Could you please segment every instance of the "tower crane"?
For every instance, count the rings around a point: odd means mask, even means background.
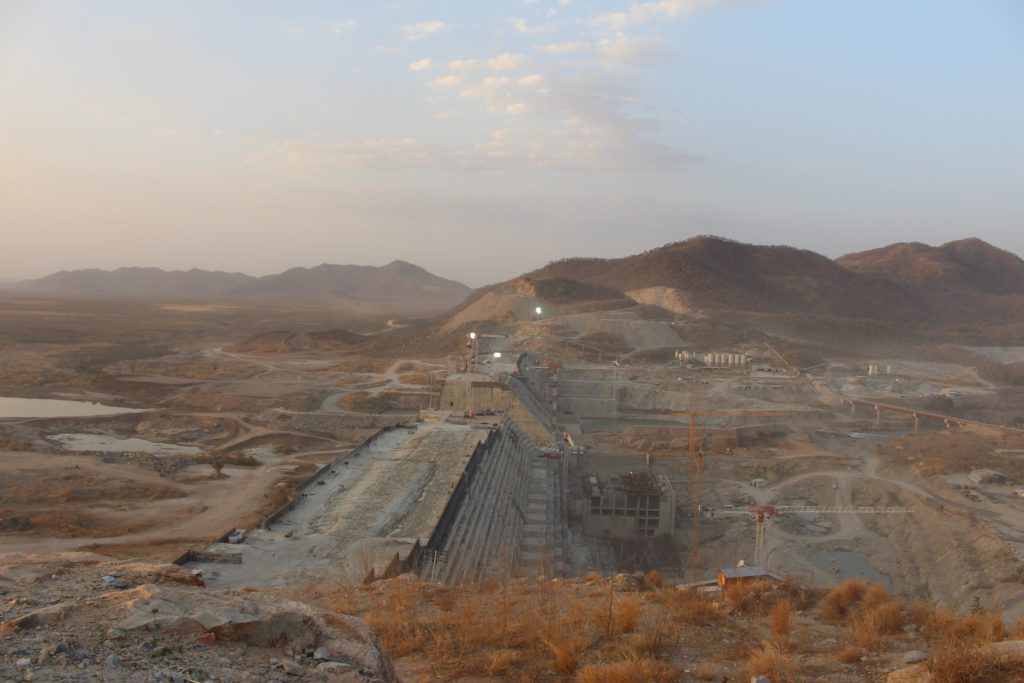
[[[784,417],[802,414],[802,411],[792,410],[701,410],[694,406],[689,411],[679,411],[663,410],[661,415],[689,417],[689,457],[691,473],[691,495],[693,502],[693,519],[691,535],[689,565],[694,568],[700,567],[700,530],[702,483],[704,460],[703,438],[698,448],[697,424],[699,417],[726,416]]]
[[[755,539],[754,564],[761,565],[764,560],[765,530],[764,526],[766,518],[775,518],[780,514],[795,514],[806,513],[829,514],[888,514],[909,513],[913,511],[909,508],[902,507],[826,506],[787,505],[780,506],[774,505],[751,505],[745,510],[729,510],[707,511],[708,517],[714,517],[718,515],[752,515],[755,519]]]

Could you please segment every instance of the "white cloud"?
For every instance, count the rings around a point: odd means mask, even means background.
[[[410,25],[406,25],[404,28],[406,40],[418,40],[429,34],[436,32],[444,28],[445,24],[441,21],[428,21]]]
[[[560,54],[577,53],[585,51],[590,48],[590,44],[583,41],[573,41],[575,42],[552,43],[538,47],[539,51],[549,54]]]
[[[515,69],[522,65],[525,60],[524,56],[520,54],[504,53],[487,61],[487,63],[490,68],[497,71],[506,71]]]
[[[476,69],[478,65],[477,61],[474,59],[462,59],[460,60],[454,60],[449,62],[448,65],[449,70],[454,71],[470,71]]]
[[[552,32],[555,28],[553,24],[549,23],[534,25],[529,24],[525,19],[519,18],[510,18],[508,20],[518,32],[528,35],[538,35]]]
[[[521,77],[517,80],[517,84],[522,87],[532,87],[540,84],[543,80],[543,76],[537,73]]]
[[[429,58],[424,58],[417,61],[410,63],[409,68],[414,71],[422,71],[430,69],[432,65],[432,60]]]
[[[657,0],[650,2],[634,3],[630,8],[624,11],[602,13],[595,18],[595,23],[615,31],[620,31],[629,26],[657,19],[665,19],[669,20],[689,15],[717,4],[721,4],[725,0]]]
[[[457,87],[461,82],[461,77],[453,74],[449,74],[431,81],[430,80],[430,85],[440,87]]]
[[[512,103],[506,106],[506,113],[513,115],[521,115],[525,114],[529,110],[529,106],[527,104],[519,102],[515,102],[517,103]]]
[[[331,24],[328,30],[332,33],[337,35],[345,32],[351,29],[358,27],[358,22],[351,19],[347,19],[342,21]]]
[[[598,41],[598,53],[601,60],[606,63],[619,65],[636,66],[654,63],[667,54],[667,50],[661,42],[655,38],[631,36],[620,33],[613,38],[606,38]]]

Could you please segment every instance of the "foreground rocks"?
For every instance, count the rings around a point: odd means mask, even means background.
[[[155,562],[117,562],[97,555],[77,553],[52,555],[0,555],[0,680],[71,681],[326,681],[342,683],[390,683],[398,681],[390,662],[367,624],[355,617],[326,615],[302,603],[253,592],[206,590],[190,572],[174,565]]]

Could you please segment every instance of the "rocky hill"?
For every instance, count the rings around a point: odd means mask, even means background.
[[[1005,343],[1024,341],[1024,260],[975,238],[934,247],[918,244],[901,244],[832,260],[814,252],[787,247],[745,244],[715,237],[698,237],[620,259],[574,258],[557,261],[522,276],[478,291],[450,314],[442,329],[452,331],[481,320],[505,324],[531,320],[536,304],[557,314],[625,308],[648,320],[653,307],[687,318],[730,320],[730,324],[819,342],[865,335],[872,339],[901,339],[934,334],[948,341],[956,339]],[[648,305],[645,312],[635,304]]]
[[[281,273],[258,277],[243,274],[194,269],[186,271],[167,271],[157,268],[121,268],[113,271],[93,270],[62,271],[42,278],[14,284],[9,287],[19,291],[61,295],[103,297],[176,297],[192,299],[222,299],[242,297],[258,299],[333,301],[399,304],[410,312],[441,311],[460,303],[471,292],[468,287],[458,282],[439,277],[416,265],[402,261],[395,261],[382,267],[324,264],[311,268],[293,268]]]
[[[1024,260],[1009,252],[995,247],[979,239],[971,238],[934,247],[920,243],[900,243],[877,249],[847,255],[835,260],[839,265],[853,272],[878,278],[911,288],[921,293],[933,293],[969,295],[980,293],[995,295],[1024,295]]]
[[[850,271],[821,254],[785,246],[761,246],[741,243],[714,237],[699,237],[635,255],[616,259],[569,259],[555,262],[524,276],[530,279],[564,278],[621,291],[651,304],[658,298],[675,300],[675,307],[702,310],[734,310],[768,313],[802,312],[856,318],[891,319],[914,315],[913,292]]]

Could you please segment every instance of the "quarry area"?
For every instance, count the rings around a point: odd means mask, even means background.
[[[6,302],[2,322],[24,336],[4,346],[0,384],[0,678],[10,680],[519,680],[621,680],[582,676],[604,650],[626,643],[653,668],[633,680],[741,680],[757,651],[771,660],[777,638],[815,640],[816,646],[778,651],[771,680],[872,681],[929,657],[939,625],[971,611],[1006,625],[1005,636],[1024,618],[1024,425],[1019,395],[954,357],[835,353],[801,364],[799,355],[757,335],[710,337],[705,318],[680,311],[686,303],[669,291],[644,291],[627,304],[561,305],[535,289],[508,287],[478,297],[438,322],[353,318],[344,330],[323,333],[325,312],[280,312],[288,331],[265,331],[277,311],[232,308],[233,326],[221,325],[222,308],[131,306],[91,311],[82,341],[68,341],[51,330],[68,315],[61,302]],[[898,625],[852,639],[856,611],[884,604],[901,614]],[[877,583],[872,599],[854,589],[849,612],[820,612],[830,588]],[[971,347],[994,363],[1020,363],[1021,347]],[[162,341],[123,341],[127,328]],[[84,633],[81,626],[99,618],[103,632]]]

